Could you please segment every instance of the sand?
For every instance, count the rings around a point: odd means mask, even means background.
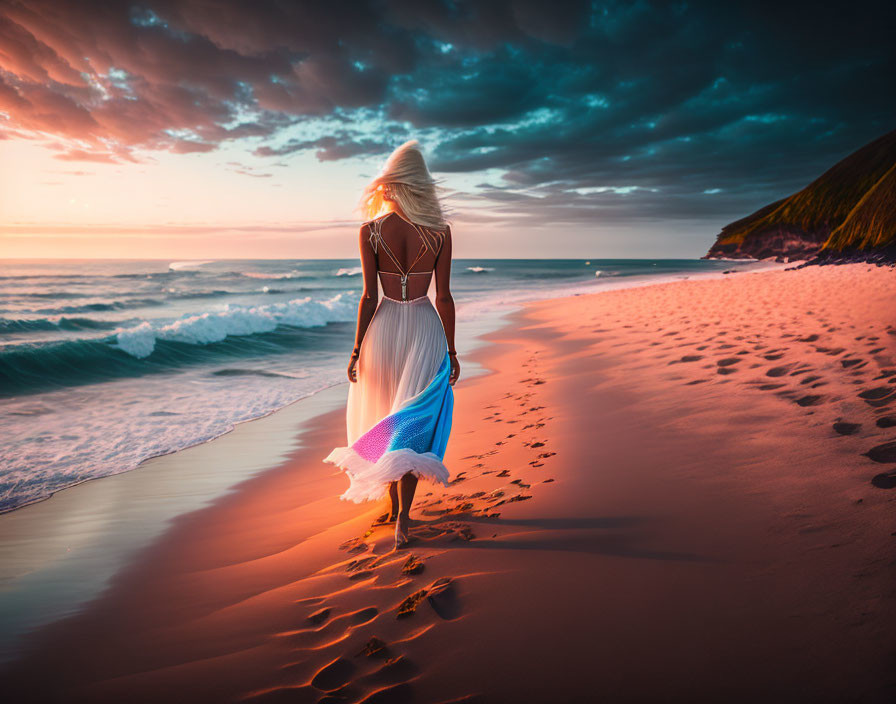
[[[472,356],[492,372],[457,383],[454,427],[446,460],[455,477],[449,490],[420,483],[410,546],[393,552],[391,527],[373,525],[385,505],[340,502],[347,478],[320,460],[345,438],[341,409],[316,418],[301,447],[279,466],[243,482],[213,504],[180,517],[80,613],[29,635],[21,658],[2,674],[5,690],[31,701],[337,702],[778,701],[892,701],[896,692],[896,454],[896,274],[892,269],[855,264],[682,281],[528,304]]]

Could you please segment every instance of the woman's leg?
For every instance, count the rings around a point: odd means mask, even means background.
[[[418,478],[412,473],[408,472],[400,479],[400,504],[399,517],[402,516],[409,519],[409,513],[414,497],[418,482]]]
[[[396,548],[407,542],[408,538],[409,524],[410,519],[409,514],[414,497],[418,481],[417,477],[408,471],[401,479],[399,489],[400,507],[396,523]]]
[[[389,495],[391,503],[390,511],[388,517],[388,521],[396,521],[399,511],[398,481],[391,481],[389,487]]]

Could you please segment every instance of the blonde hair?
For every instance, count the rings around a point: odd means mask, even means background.
[[[438,230],[445,230],[448,226],[437,193],[439,186],[436,180],[432,178],[425,162],[417,140],[413,139],[405,142],[394,150],[388,158],[380,174],[365,187],[358,207],[367,220],[375,219],[393,209],[388,201],[393,201],[400,209],[406,218],[419,225]]]

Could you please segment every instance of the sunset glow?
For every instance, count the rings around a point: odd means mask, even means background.
[[[450,12],[413,5],[357,6],[355,16],[338,17],[329,6],[221,2],[212,14],[203,3],[14,2],[0,9],[5,28],[0,37],[0,257],[355,257],[358,195],[394,146],[418,138],[445,193],[460,256],[597,257],[698,256],[723,224],[800,188],[819,171],[884,131],[892,112],[885,90],[851,98],[859,83],[886,76],[885,42],[874,41],[885,25],[869,20],[863,30],[845,38],[834,10],[798,16],[806,37],[826,47],[823,54],[790,41],[766,52],[770,29],[762,17],[732,11],[725,15],[663,5],[611,10],[580,4],[490,13],[474,4]],[[796,10],[783,9],[774,24],[784,26]],[[773,68],[782,61],[787,63],[787,82]]]

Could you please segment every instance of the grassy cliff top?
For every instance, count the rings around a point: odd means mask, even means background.
[[[896,217],[896,183],[894,173],[896,162],[896,130],[868,144],[839,162],[799,192],[769,205],[744,218],[726,226],[718,237],[716,245],[740,245],[752,237],[781,227],[825,238],[823,249],[838,249],[874,247],[893,242]]]

